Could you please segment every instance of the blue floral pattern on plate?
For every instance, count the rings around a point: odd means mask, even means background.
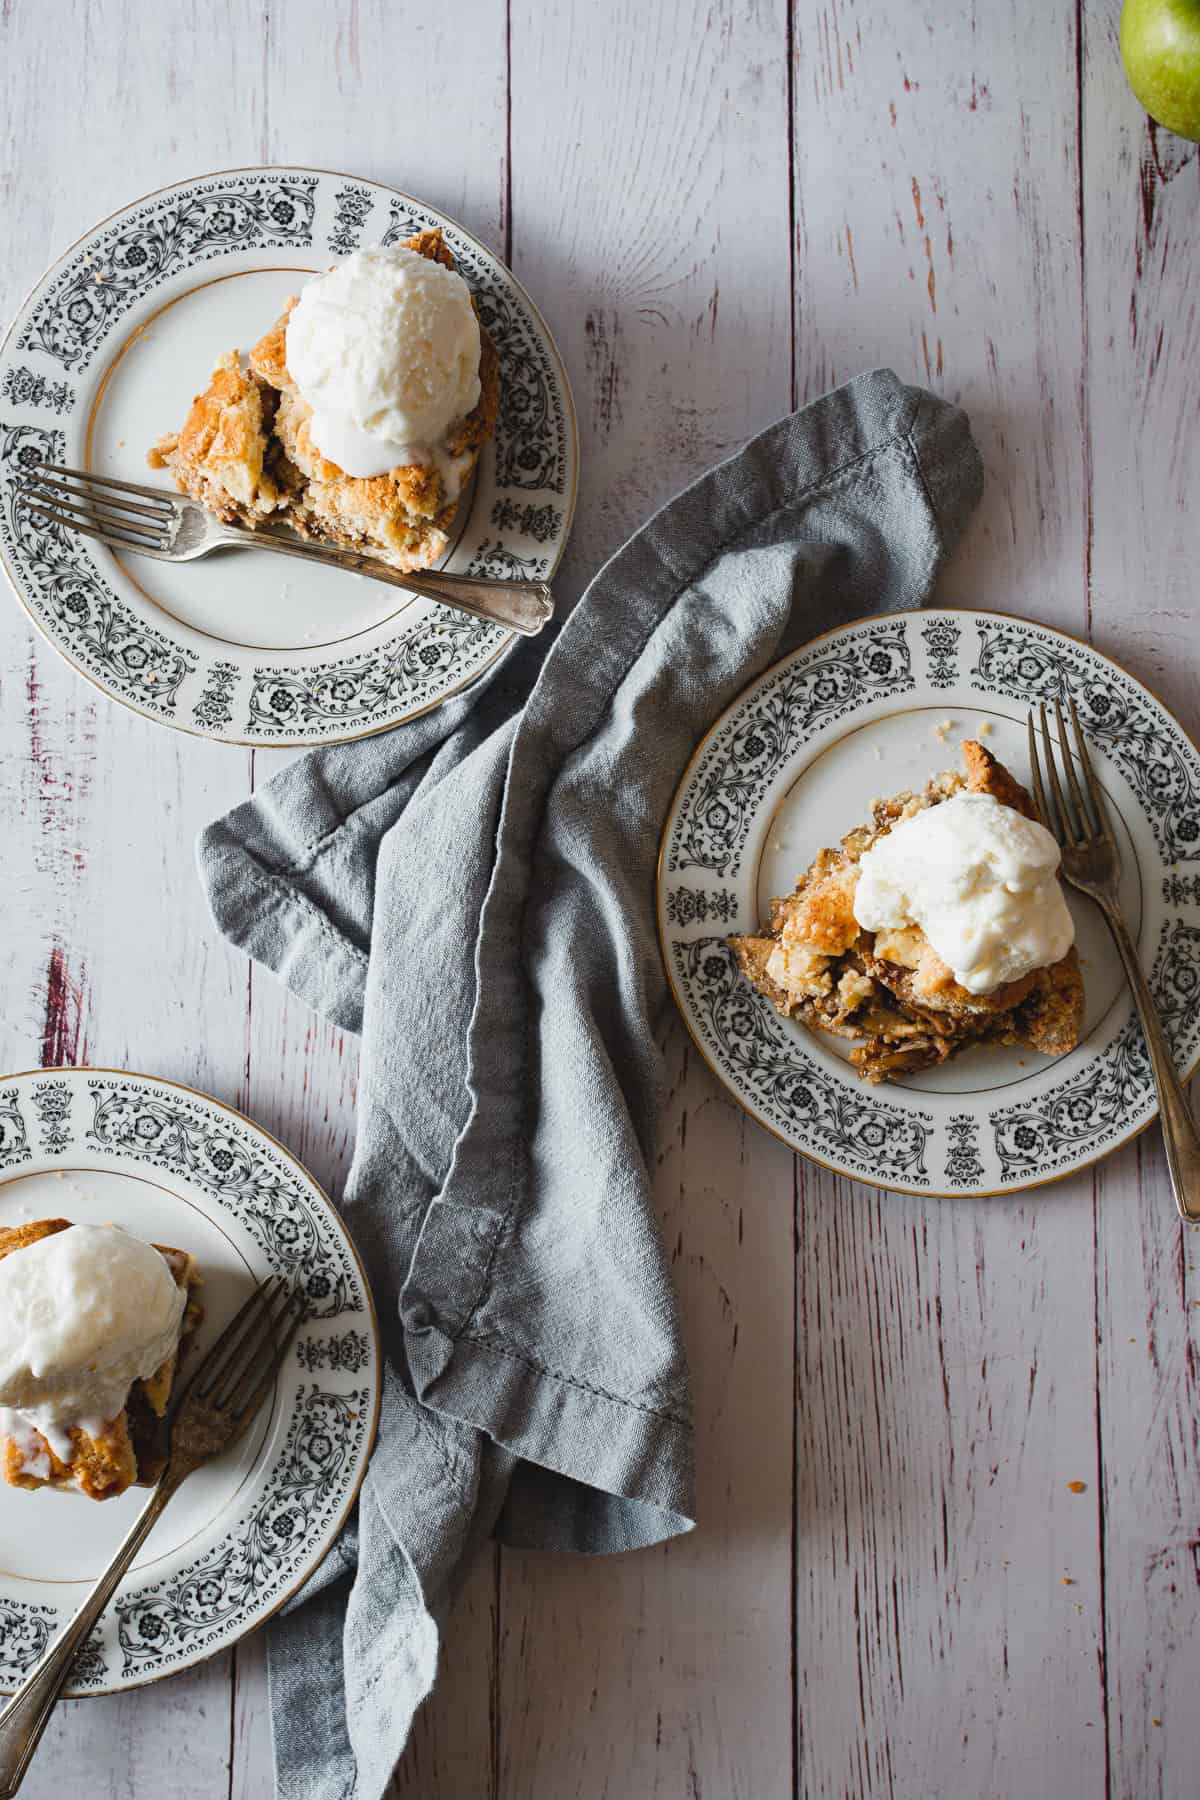
[[[13,1077],[0,1088],[0,1200],[8,1179],[64,1169],[99,1169],[163,1185],[249,1248],[256,1274],[283,1273],[308,1295],[309,1315],[277,1384],[273,1418],[230,1503],[217,1502],[215,1514],[186,1535],[184,1547],[135,1568],[77,1660],[68,1692],[113,1691],[192,1664],[243,1635],[300,1585],[334,1541],[357,1491],[370,1449],[380,1392],[379,1348],[371,1301],[360,1263],[334,1211],[298,1163],[249,1120],[198,1093],[139,1075],[77,1069]],[[46,1579],[24,1583],[17,1572],[0,1572],[0,1691],[17,1685],[78,1602],[74,1586]],[[19,1496],[35,1517],[41,1497]],[[52,1495],[45,1503],[61,1508],[72,1503]]]
[[[763,891],[761,869],[776,811],[828,751],[870,725],[884,766],[893,740],[915,743],[931,732],[944,745],[956,711],[965,734],[973,712],[984,735],[1002,720],[1012,756],[1031,700],[1074,694],[1103,780],[1119,798],[1142,897],[1142,937],[1179,1066],[1188,1072],[1200,1058],[1200,876],[1190,872],[1200,860],[1200,754],[1150,694],[1098,652],[1047,628],[969,609],[926,611],[858,622],[817,640],[766,671],[714,724],[682,778],[663,833],[658,874],[658,923],[668,977],[688,1029],[721,1082],[748,1111],[788,1144],[841,1174],[902,1190],[957,1195],[994,1193],[1055,1179],[1125,1141],[1153,1116],[1155,1101],[1144,1045],[1117,969],[1114,1004],[1103,1008],[1085,1042],[1063,1059],[1025,1057],[1003,1066],[974,1050],[924,1077],[880,1088],[866,1087],[829,1040],[783,1018],[739,975],[727,934],[757,930]],[[859,819],[855,813],[821,822],[822,842],[834,842]],[[927,775],[955,759],[953,751],[928,745]],[[877,793],[899,786],[881,771]]]
[[[578,457],[574,412],[564,366],[530,299],[496,257],[460,227],[423,203],[372,183],[301,168],[232,171],[177,185],[127,208],[74,246],[38,285],[0,349],[0,551],[19,598],[51,642],[103,691],[155,720],[227,742],[297,746],[350,739],[395,725],[440,703],[478,678],[514,641],[513,634],[419,600],[355,635],[353,652],[332,657],[300,644],[268,654],[185,625],[147,595],[122,565],[90,541],[15,511],[15,479],[42,459],[84,464],[99,393],[130,340],[161,309],[227,275],[295,267],[298,277],[330,256],[440,226],[498,348],[502,399],[494,440],[484,447],[447,567],[487,576],[551,576],[562,557],[573,517]],[[196,583],[221,579],[214,563],[195,567]]]

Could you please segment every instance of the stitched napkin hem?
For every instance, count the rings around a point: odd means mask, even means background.
[[[891,455],[909,463],[929,509],[928,531],[936,562],[957,530],[963,488],[940,474],[949,436],[972,484],[976,468],[965,419],[882,371],[859,379],[766,431],[667,505],[597,576],[586,603],[567,621],[519,723],[508,766],[498,852],[480,923],[479,944],[514,945],[518,954],[496,959],[480,983],[467,1041],[472,1109],[441,1193],[426,1215],[401,1300],[410,1370],[422,1401],[481,1427],[515,1454],[608,1492],[655,1500],[673,1520],[691,1518],[691,1430],[683,1400],[657,1407],[644,1392],[623,1396],[590,1382],[583,1366],[557,1367],[502,1327],[509,1302],[504,1248],[523,1218],[531,1181],[527,1090],[537,1071],[536,1031],[522,969],[528,951],[528,897],[555,878],[541,861],[546,810],[555,777],[612,716],[624,684],[677,605],[692,603],[717,564],[756,544],[776,516],[796,514],[812,497],[870,485],[877,460]],[[589,641],[608,589],[624,598],[593,655],[581,657],[573,640]],[[657,818],[643,853],[648,887],[657,845]],[[866,429],[865,392],[876,402]],[[740,685],[752,672],[744,667],[733,674]]]
[[[674,499],[611,558],[560,630],[519,647],[463,696],[391,733],[304,756],[202,837],[198,858],[218,928],[336,1024],[363,1034],[356,1148],[342,1203],[376,1290],[386,1361],[383,1418],[358,1509],[357,1570],[347,1603],[343,1658],[329,1641],[338,1612],[333,1589],[285,1618],[270,1646],[278,1767],[288,1800],[379,1800],[431,1675],[437,1626],[458,1571],[485,1530],[519,1546],[598,1552],[631,1549],[689,1529],[694,1509],[688,1377],[671,1276],[652,1201],[662,1062],[654,1028],[668,991],[654,928],[655,861],[663,816],[694,744],[751,679],[836,624],[920,607],[979,497],[983,468],[961,411],[879,369],[780,421]],[[308,1698],[325,1684],[332,1728],[310,1735]],[[723,1203],[706,1172],[691,1171],[692,1205]],[[721,780],[712,805],[727,806],[737,781]]]

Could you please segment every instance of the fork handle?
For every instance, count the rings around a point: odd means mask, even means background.
[[[404,574],[381,560],[356,551],[278,537],[268,532],[226,525],[221,534],[221,540],[294,557],[365,575],[489,622],[499,623],[525,636],[537,636],[553,615],[553,598],[549,583],[543,580],[498,580],[427,570]]]
[[[1181,1218],[1188,1223],[1200,1223],[1200,1138],[1136,948],[1118,909],[1110,905],[1102,906],[1126,970],[1143,1029],[1159,1103],[1161,1127],[1175,1199]]]
[[[182,1478],[168,1467],[153,1491],[149,1501],[80,1608],[15,1695],[0,1711],[0,1800],[9,1800],[18,1790],[79,1649],[104,1610],[139,1549]]]

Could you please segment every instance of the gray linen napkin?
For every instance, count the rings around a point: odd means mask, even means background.
[[[692,1474],[688,1382],[668,1270],[657,1239],[649,1192],[660,1061],[653,1028],[667,994],[651,914],[662,817],[690,752],[709,723],[756,673],[816,632],[861,613],[918,606],[980,494],[981,464],[962,412],[877,370],[781,421],[669,503],[608,562],[550,646],[526,644],[472,692],[387,735],[309,754],[201,837],[199,861],[218,927],[336,1024],[362,1035],[358,1138],[342,1207],[374,1281],[388,1358],[380,1432],[353,1526],[270,1637],[272,1707],[280,1791],[295,1800],[378,1800],[436,1672],[439,1619],[456,1570],[475,1542],[494,1531],[508,1544],[610,1552],[643,1546],[691,1528]]]

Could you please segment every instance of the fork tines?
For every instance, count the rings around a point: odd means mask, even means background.
[[[259,1286],[229,1323],[194,1374],[182,1403],[197,1399],[221,1412],[241,1419],[256,1410],[279,1369],[288,1350],[308,1311],[304,1293],[279,1274]]]
[[[124,548],[151,555],[164,553],[169,547],[180,510],[172,496],[160,490],[50,463],[41,463],[17,486],[17,502],[33,516],[97,539],[114,548]]]
[[[1074,700],[1067,695],[1074,745],[1074,755],[1068,740],[1060,701],[1053,702],[1061,760],[1066,774],[1066,791],[1060,780],[1044,702],[1037,707],[1049,785],[1049,800],[1043,783],[1033,709],[1028,714],[1028,739],[1034,800],[1044,822],[1058,840],[1071,848],[1095,839],[1113,841],[1107,810],[1093,766]],[[1076,759],[1082,768],[1086,787],[1086,797],[1076,772]]]

